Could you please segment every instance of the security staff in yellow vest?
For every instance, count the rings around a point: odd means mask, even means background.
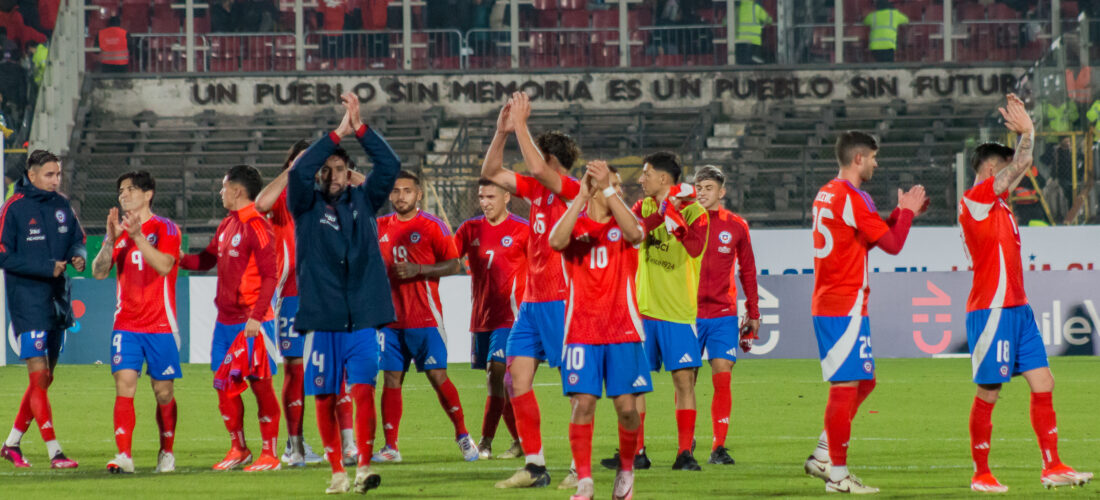
[[[897,46],[898,29],[902,24],[906,24],[910,21],[903,13],[893,7],[890,0],[876,0],[876,10],[865,17],[863,24],[870,27],[869,45],[872,55],[877,62],[893,62],[895,58],[895,53]]]
[[[762,64],[764,60],[762,48],[762,34],[764,26],[773,24],[774,20],[762,6],[754,0],[740,0],[736,15],[736,37],[735,56],[736,64],[740,65],[757,64]]]
[[[1092,104],[1088,111],[1086,112],[1086,116],[1093,129],[1093,140],[1099,142],[1100,142],[1100,100],[1096,100]]]
[[[1051,132],[1066,133],[1077,127],[1079,118],[1079,111],[1076,105],[1073,101],[1061,96],[1056,96],[1049,101],[1045,103],[1043,110],[1047,120],[1047,130]],[[1052,143],[1059,142],[1063,136],[1057,135],[1048,135],[1045,142]]]

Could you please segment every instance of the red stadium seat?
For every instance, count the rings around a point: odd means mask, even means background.
[[[249,37],[245,39],[243,44],[245,48],[241,64],[243,71],[268,71],[272,68],[274,59],[274,51],[273,38],[265,36],[261,37]]]
[[[194,32],[200,34],[205,34],[210,32],[210,17],[207,15],[196,15],[194,18]]]
[[[995,3],[989,7],[988,14],[989,19],[996,20],[1012,20],[1019,19],[1020,13],[1007,5],[999,3]]]
[[[128,3],[122,6],[120,13],[121,27],[130,33],[148,33],[150,28],[149,3]]]
[[[431,59],[431,67],[434,69],[460,69],[460,61],[458,56],[447,56],[445,57],[436,57]]]
[[[532,4],[536,10],[557,10],[558,6],[558,0],[533,0]]]
[[[628,25],[631,30],[635,30],[641,26],[654,26],[653,13],[649,8],[639,8],[641,7],[632,9],[628,13]]]
[[[572,28],[584,28],[589,27],[589,14],[587,11],[579,10],[571,10],[561,12],[561,27]]]
[[[207,36],[209,47],[209,70],[216,72],[233,72],[239,69],[238,59],[240,54],[240,39],[234,36]]]
[[[923,20],[927,22],[943,22],[943,6],[941,5],[931,4],[926,7]]]
[[[559,14],[557,10],[544,10],[538,11],[537,22],[537,27],[550,28],[558,27],[559,19]]]
[[[957,17],[958,21],[979,20],[985,20],[985,8],[983,5],[971,4],[962,4],[959,9],[959,13]]]
[[[182,24],[176,13],[169,4],[156,4],[151,16],[151,32],[156,33],[177,33],[181,32]]]
[[[702,24],[718,24],[717,14],[715,8],[701,8],[696,11],[696,14]]]
[[[1061,2],[1061,15],[1063,20],[1068,20],[1072,19],[1075,20],[1079,14],[1078,1],[1067,1],[1065,0]],[[1096,0],[1089,0],[1094,1]]]
[[[616,45],[592,46],[592,56],[591,65],[597,67],[615,67],[619,65],[619,47]]]
[[[588,66],[588,61],[586,55],[582,52],[573,52],[569,53],[563,53],[559,58],[561,67],[568,68],[582,68]]]
[[[593,27],[604,28],[604,27],[617,28],[619,23],[619,16],[617,11],[609,10],[592,11],[592,22]]]
[[[556,33],[540,31],[541,32],[531,32],[529,36],[529,40],[531,44],[531,50],[536,54],[551,54],[556,52],[558,43]]]
[[[587,0],[560,0],[559,5],[560,9],[565,10],[582,10],[586,9],[587,5]]]
[[[367,62],[365,58],[351,57],[336,59],[335,69],[339,71],[358,71],[367,69]]]

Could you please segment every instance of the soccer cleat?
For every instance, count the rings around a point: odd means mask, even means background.
[[[391,462],[397,463],[403,461],[399,451],[386,445],[372,456],[371,461],[374,462],[378,462],[382,463]]]
[[[1093,478],[1093,473],[1087,472],[1078,472],[1064,464],[1059,464],[1049,469],[1045,469],[1042,473],[1041,478],[1041,484],[1046,488],[1054,488],[1062,486],[1079,486],[1088,483]]]
[[[21,447],[16,446],[15,447],[4,445],[0,450],[0,456],[13,463],[16,468],[28,468],[32,466],[25,460],[20,448]]]
[[[358,456],[359,458],[358,452],[349,454],[346,450],[343,457],[342,462],[345,467],[350,467],[358,465]]]
[[[524,455],[522,448],[518,440],[514,440],[508,450],[501,454],[496,457],[499,459],[509,459],[522,458]]]
[[[480,452],[476,444],[468,434],[464,434],[456,440],[456,441],[465,461],[474,461],[478,460]]]
[[[350,488],[348,477],[346,472],[334,472],[331,477],[330,484],[325,491],[326,494],[340,494],[347,493]]]
[[[844,478],[835,482],[831,480],[826,482],[825,489],[825,493],[871,494],[878,493],[880,489],[864,485],[861,480],[853,475],[850,474]]]
[[[719,446],[713,450],[708,461],[709,464],[728,465],[735,465],[735,460],[728,454],[728,449],[722,446]]]
[[[58,452],[51,460],[50,469],[74,469],[78,467],[78,463],[74,460],[67,458],[62,452]]]
[[[509,478],[495,483],[495,488],[515,488],[538,487],[544,487],[550,484],[551,478],[545,466],[541,466],[528,463]]]
[[[830,480],[830,474],[831,466],[830,462],[819,460],[812,455],[807,458],[804,464],[804,470],[806,474],[827,482]]]
[[[646,449],[643,447],[636,453],[634,460],[634,470],[645,470],[651,468],[652,464],[646,453]],[[601,466],[611,470],[618,470],[620,466],[620,455],[617,450],[613,457],[601,460]]]
[[[247,448],[243,449],[231,448],[223,460],[212,466],[213,470],[232,470],[252,460],[251,452]]]
[[[492,458],[491,441],[489,438],[483,437],[477,446],[478,450],[479,450],[478,455],[479,460],[487,460]]]
[[[261,454],[261,456],[251,464],[243,469],[246,472],[273,471],[281,469],[282,462],[273,455],[265,454]]]
[[[281,458],[281,462],[286,464],[291,467],[306,467],[306,462],[305,458],[300,452],[295,451],[287,455],[284,454]]]
[[[303,442],[303,446],[304,452],[303,451],[304,460],[306,464],[311,464],[320,463],[325,461],[324,457],[315,453],[311,447],[308,443]]]
[[[991,473],[984,473],[986,474],[977,475],[972,478],[971,489],[976,492],[999,493],[1003,493],[1008,491],[1008,487],[1001,484],[997,480]]]
[[[357,468],[356,477],[354,483],[353,490],[355,493],[364,494],[369,490],[378,488],[381,483],[381,476],[366,466],[361,466]]]
[[[571,467],[568,473],[559,484],[556,489],[563,490],[567,490],[576,488],[578,484],[578,478],[576,470],[574,467]]]
[[[701,468],[689,450],[686,450],[677,456],[672,468],[674,470],[700,471]]]
[[[592,478],[584,478],[577,482],[576,492],[572,495],[570,500],[592,500],[594,497],[594,484]]]
[[[121,474],[123,473],[130,474],[134,473],[134,466],[132,458],[129,457],[123,454],[118,454],[112,460],[108,462],[107,467],[108,472],[112,474]]]
[[[616,473],[612,500],[632,500],[634,491],[633,489],[634,481],[633,471],[621,471],[621,470]]]
[[[167,473],[175,471],[175,463],[174,454],[170,452],[160,451],[158,455],[158,460],[155,472],[160,473]]]

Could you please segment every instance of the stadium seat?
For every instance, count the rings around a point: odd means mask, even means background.
[[[923,20],[926,22],[943,22],[943,6],[935,4],[929,4],[925,9]]]
[[[151,17],[151,27],[150,31],[153,33],[177,33],[181,32],[182,24],[176,13],[169,4],[165,4],[157,3],[154,7]]]
[[[129,0],[122,6],[120,13],[121,27],[130,33],[148,33],[150,28],[149,3],[134,2]]]
[[[597,67],[615,67],[619,65],[619,47],[616,45],[603,44],[602,46],[592,48],[592,56],[591,65]]]
[[[896,8],[908,17],[912,21],[919,20],[923,14],[925,6],[925,2],[918,0],[912,0],[905,2],[899,2],[896,4]]]
[[[586,9],[587,5],[587,0],[560,0],[559,4],[559,8],[563,10],[582,10]]]
[[[585,28],[589,27],[589,21],[590,17],[589,12],[582,10],[569,10],[561,12],[561,27],[570,28]]]
[[[1000,3],[993,3],[988,10],[988,18],[992,20],[1012,20],[1019,19],[1020,13],[1007,5]]]
[[[577,51],[564,52],[559,56],[560,66],[564,68],[583,68],[588,66],[588,59],[583,50]]]
[[[958,21],[979,20],[984,20],[986,17],[985,12],[985,8],[983,5],[973,4],[964,4],[959,7],[959,13],[957,17]]]
[[[537,17],[537,27],[550,28],[556,28],[559,24],[559,12],[555,9],[553,10],[539,10]]]
[[[367,69],[367,60],[363,58],[353,57],[347,57],[343,58],[336,59],[335,69],[339,71],[358,71]]]
[[[194,26],[194,32],[198,34],[205,34],[210,32],[210,19],[209,15],[197,15],[193,18]]]
[[[1061,15],[1063,20],[1068,20],[1072,19],[1075,20],[1079,14],[1078,1],[1069,1],[1063,0],[1061,3]],[[1089,0],[1094,1],[1096,0]]]
[[[718,24],[719,22],[715,8],[701,8],[696,10],[696,14],[702,24]]]
[[[458,69],[460,68],[460,59],[456,56],[447,56],[443,57],[435,57],[430,60],[432,69],[443,69],[447,70]]]
[[[628,25],[630,30],[635,30],[641,26],[654,26],[653,13],[649,8],[636,8],[628,11]],[[617,22],[614,26],[618,26]]]
[[[661,55],[657,55],[655,61],[655,65],[659,67],[678,67],[684,65],[684,56],[679,54],[663,54]]]
[[[533,0],[532,3],[533,7],[537,10],[557,10],[558,6],[558,0]]]
[[[618,12],[613,10],[599,10],[591,12],[592,18],[592,26],[602,28],[606,27],[617,28],[619,17]]]
[[[244,71],[268,71],[272,69],[274,58],[274,53],[273,38],[266,36],[246,37],[243,42],[244,49],[240,67]]]
[[[209,44],[208,67],[209,71],[218,72],[232,72],[239,70],[238,59],[240,52],[240,39],[235,36],[206,36]]]

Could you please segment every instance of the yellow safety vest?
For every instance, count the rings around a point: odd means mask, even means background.
[[[1086,114],[1087,119],[1093,124],[1094,140],[1100,140],[1100,100],[1096,100],[1092,105]]]
[[[757,46],[762,45],[762,31],[764,26],[773,23],[773,20],[764,8],[754,1],[748,0],[742,0],[738,6],[737,17],[737,35],[736,40],[739,42],[746,42]]]
[[[897,46],[897,41],[898,27],[909,22],[909,19],[902,13],[895,9],[886,9],[873,12],[864,18],[864,24],[871,27],[870,36],[870,50],[896,50]]]

